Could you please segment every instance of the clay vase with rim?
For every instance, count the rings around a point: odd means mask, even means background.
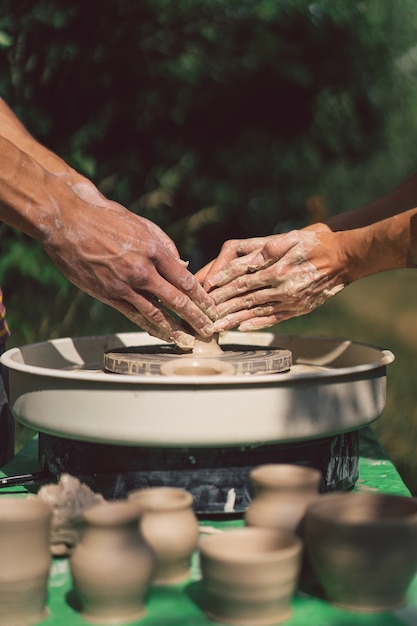
[[[301,532],[301,527],[308,504],[317,499],[321,480],[321,472],[315,468],[293,464],[267,464],[254,468],[250,473],[250,480],[254,496],[245,513],[245,522],[247,526],[254,526],[276,528],[297,532]]]
[[[410,497],[377,493],[354,492],[324,495],[308,507],[305,521],[304,538],[313,571],[327,598],[332,603],[353,611],[375,612],[388,611],[405,604],[407,590],[417,570],[417,500]]]
[[[47,586],[51,562],[49,540],[51,509],[37,497],[19,498],[1,497],[0,502],[0,625],[5,626],[28,626],[42,621],[47,615]]]
[[[167,585],[180,583],[186,581],[191,575],[191,557],[197,546],[199,535],[198,521],[192,508],[193,500],[192,494],[185,490],[178,488],[161,486],[135,490],[128,495],[128,500],[137,503],[144,511],[141,521],[141,530],[146,541],[150,544],[156,555],[156,571],[154,581],[154,585]]]
[[[70,565],[74,590],[78,599],[82,616],[86,621],[99,624],[122,624],[142,618],[146,613],[145,600],[154,575],[155,557],[152,551],[141,535],[139,525],[141,511],[135,502],[119,501],[113,501],[94,505],[82,514],[83,524],[81,538],[74,550],[70,559]]]
[[[204,610],[210,618],[225,624],[233,624],[237,626],[268,626],[281,623],[290,618],[292,611],[292,599],[296,589],[301,567],[302,540],[291,532],[265,528],[252,528],[244,527],[225,531],[225,532],[202,537],[199,542]]]

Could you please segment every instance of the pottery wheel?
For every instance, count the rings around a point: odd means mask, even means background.
[[[178,354],[175,344],[128,347],[109,351],[104,354],[104,369],[108,372],[129,375],[160,375],[162,365],[174,359],[193,358],[193,353]],[[235,344],[222,345],[222,352],[210,357],[232,365],[235,371],[235,375],[247,375],[277,373],[288,371],[292,364],[292,354],[290,350],[271,347]],[[206,358],[199,355],[198,359]]]

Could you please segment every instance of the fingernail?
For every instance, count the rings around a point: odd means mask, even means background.
[[[229,323],[227,319],[223,318],[218,320],[214,323],[214,328],[215,332],[220,332],[229,328]]]
[[[223,274],[222,272],[218,272],[213,276],[207,279],[205,282],[206,287],[211,288],[217,285],[217,283],[221,282],[222,278],[223,278]]]
[[[256,271],[265,261],[265,259],[263,255],[259,252],[252,260],[250,266],[252,269],[252,271]]]

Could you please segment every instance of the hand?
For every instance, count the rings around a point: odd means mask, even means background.
[[[345,287],[344,275],[345,257],[343,242],[343,233],[333,233],[325,224],[317,224],[306,229],[268,237],[229,241],[224,244],[218,257],[207,266],[198,272],[197,277],[214,300],[219,318],[215,325],[216,332],[237,327],[242,331],[250,331],[268,327],[281,321],[310,312]]]
[[[54,226],[40,242],[54,263],[71,282],[90,295],[114,307],[150,334],[168,341],[173,341],[186,350],[194,344],[194,335],[185,329],[166,309],[171,310],[203,337],[210,337],[214,331],[212,320],[217,316],[212,300],[180,258],[174,243],[157,225],[132,213],[117,203],[107,200],[87,181],[73,186],[70,193],[74,194],[74,204],[70,210],[62,210],[58,218],[54,220]]]
[[[168,313],[169,308],[200,335],[209,338],[214,332],[212,321],[217,315],[211,298],[187,269],[171,239],[153,223],[132,213],[120,205],[105,198],[89,180],[76,172],[60,159],[32,139],[9,112],[0,106],[0,121],[5,120],[0,127],[0,219],[37,240],[55,264],[70,281],[90,295],[114,307],[151,334],[187,349],[194,345],[194,334]]]

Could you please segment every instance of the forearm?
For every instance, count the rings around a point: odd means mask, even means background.
[[[36,161],[46,170],[61,177],[65,182],[71,186],[77,183],[82,177],[72,168],[59,157],[42,145],[29,133],[3,99],[0,98],[0,137],[7,140]]]
[[[173,341],[186,350],[192,347],[194,338],[170,312],[181,318],[196,332],[207,338],[214,333],[212,320],[217,316],[213,302],[181,260],[174,243],[157,225],[129,211],[117,203],[105,198],[92,182],[76,172],[54,154],[39,144],[25,129],[4,102],[0,100],[0,220],[22,231],[39,242],[56,266],[70,281],[88,294],[115,308],[144,330],[166,341]]]
[[[0,219],[11,226],[20,230],[44,245],[62,226],[64,207],[70,207],[73,216],[82,209],[80,198],[72,191],[71,187],[62,183],[62,179],[58,176],[49,172],[33,158],[18,148],[9,141],[0,136]]]
[[[337,238],[342,249],[345,261],[344,282],[349,283],[369,275],[395,269],[417,267],[417,209],[412,209],[363,227],[334,233]]]
[[[329,218],[325,223],[334,231],[361,228],[388,218],[413,208],[417,206],[417,173],[390,192],[366,205],[355,210],[344,212]]]

